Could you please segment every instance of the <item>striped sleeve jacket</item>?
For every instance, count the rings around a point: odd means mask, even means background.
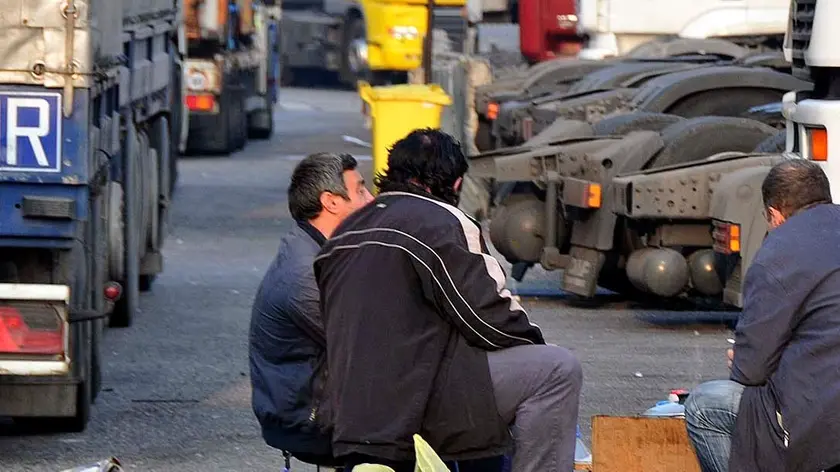
[[[507,426],[498,419],[485,351],[545,342],[541,332],[505,286],[505,275],[498,261],[489,254],[478,225],[460,210],[431,196],[389,191],[347,219],[324,246],[315,262],[326,332],[329,374],[326,388],[336,455],[357,453],[390,459],[412,458],[411,434],[420,432],[446,458],[483,457],[506,451],[510,443]]]

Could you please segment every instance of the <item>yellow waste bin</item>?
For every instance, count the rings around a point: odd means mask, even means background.
[[[422,85],[412,84],[376,87],[371,87],[367,82],[359,82],[359,96],[368,106],[372,124],[372,155],[374,176],[384,172],[387,168],[388,151],[395,142],[405,137],[413,130],[427,128],[440,128],[442,108],[451,104],[451,99],[439,85]]]

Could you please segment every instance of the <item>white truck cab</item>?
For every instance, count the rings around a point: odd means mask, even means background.
[[[638,45],[660,37],[681,37],[698,39],[713,38],[726,38],[738,43],[740,38],[752,42],[757,38],[779,36],[785,34],[790,0],[578,0],[578,33],[589,38],[589,44],[580,53],[580,58],[595,59],[623,55]]]
[[[783,111],[787,124],[786,150],[801,158],[813,160],[821,164],[828,177],[834,202],[840,202],[840,153],[836,143],[840,143],[840,52],[836,45],[840,43],[840,31],[833,20],[840,18],[840,2],[833,0],[792,0],[790,6],[790,19],[786,33],[784,50],[786,59],[792,63],[794,75],[814,82],[814,92],[790,92],[783,98]]]

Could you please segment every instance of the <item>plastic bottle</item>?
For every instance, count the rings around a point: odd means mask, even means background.
[[[650,408],[644,412],[642,416],[653,417],[685,417],[685,411],[684,402],[689,392],[681,389],[671,391],[667,400],[657,402],[655,406]]]
[[[592,457],[591,453],[583,441],[579,425],[578,425],[576,429],[576,436],[575,459],[575,465],[592,465]]]

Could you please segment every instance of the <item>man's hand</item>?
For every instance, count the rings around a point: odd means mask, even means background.
[[[734,348],[727,349],[727,359],[728,357],[727,364],[729,369],[731,370],[733,364],[734,354],[734,350]]]

